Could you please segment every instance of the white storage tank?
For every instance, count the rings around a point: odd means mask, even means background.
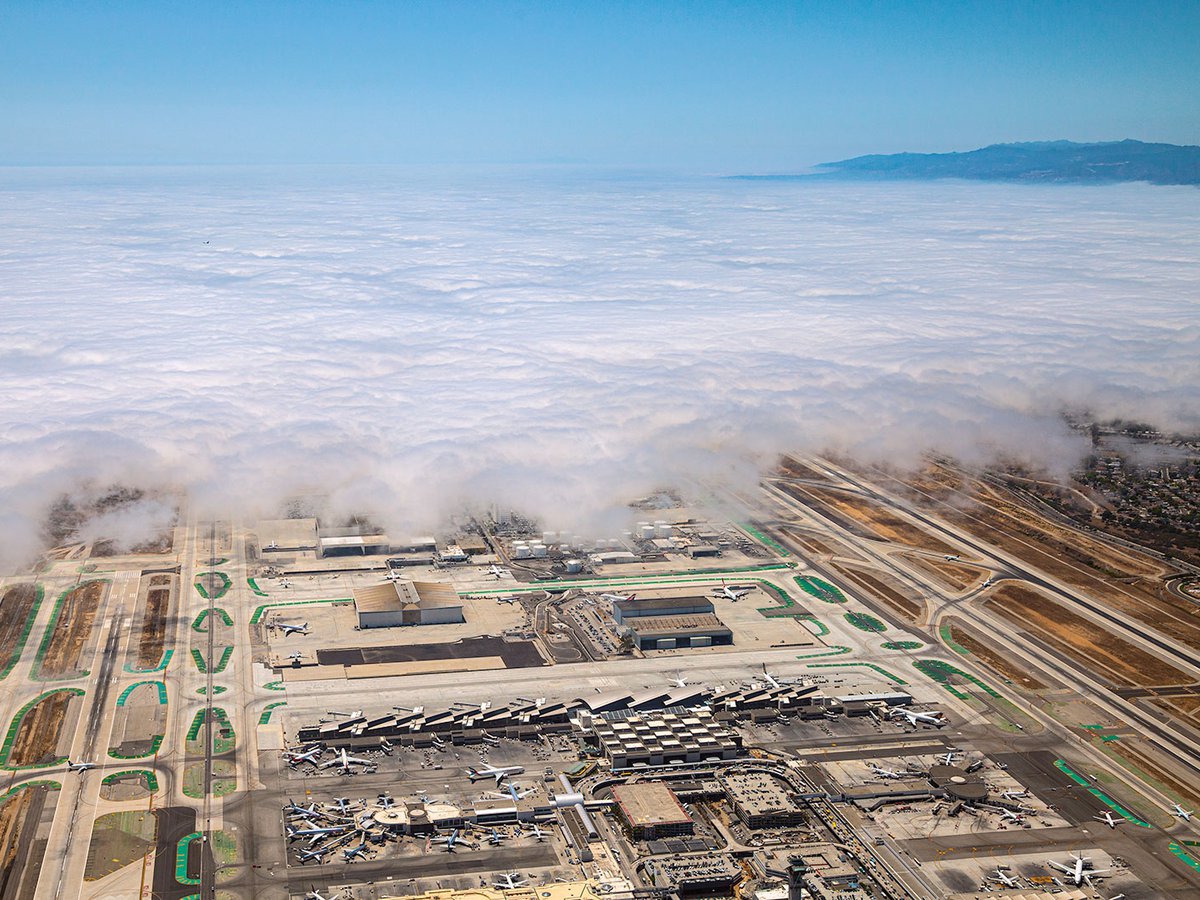
[[[639,526],[639,530],[641,539],[646,540],[652,539],[655,535],[655,530],[654,526],[647,524]]]
[[[578,559],[567,559],[565,562],[566,572],[569,574],[578,574],[582,572],[583,566],[582,561]]]
[[[662,538],[667,537],[671,537],[673,532],[673,528],[671,524],[660,520],[655,523],[656,536]]]
[[[529,546],[523,542],[518,542],[513,544],[513,554],[516,559],[526,559],[531,558],[532,552]]]
[[[543,543],[534,543],[529,548],[532,556],[535,558],[545,558],[548,553],[548,549]]]

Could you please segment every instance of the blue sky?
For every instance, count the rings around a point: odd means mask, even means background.
[[[8,0],[0,10],[0,164],[372,162],[401,163],[573,163],[710,172],[783,171],[867,152],[964,149],[1004,140],[1133,138],[1200,144],[1200,4],[1110,3],[505,3],[57,3]]]

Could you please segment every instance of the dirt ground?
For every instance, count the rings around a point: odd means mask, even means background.
[[[1091,597],[1194,648],[1200,649],[1200,618],[1196,605],[1167,593],[1159,579],[1172,570],[1159,561],[1140,553],[1113,547],[1071,527],[1046,518],[1015,500],[1012,495],[989,484],[961,478],[955,473],[939,470],[926,472],[907,483],[951,505],[947,506],[915,493],[910,498],[967,531],[1030,563]]]
[[[41,664],[40,673],[43,677],[51,678],[78,673],[80,655],[91,634],[101,601],[107,589],[106,582],[92,581],[74,590],[64,601],[57,617],[49,646]]]
[[[938,539],[920,527],[897,515],[881,505],[866,499],[840,492],[811,487],[801,487],[789,485],[785,488],[800,501],[833,512],[844,518],[848,518],[880,539],[943,554],[954,554],[958,550]]]
[[[986,576],[984,571],[975,567],[959,563],[907,553],[903,555],[908,563],[932,576],[946,586],[956,591],[962,591],[983,580]]]
[[[8,761],[8,765],[19,766],[40,764],[55,757],[64,718],[73,695],[64,691],[54,693],[41,701],[24,716],[14,740]]]
[[[959,645],[968,650],[990,668],[1005,678],[1028,689],[1035,690],[1043,689],[1047,686],[1034,675],[1016,665],[1004,656],[1002,652],[951,620],[951,636]]]
[[[829,480],[828,476],[822,471],[812,468],[796,458],[789,456],[783,456],[779,463],[779,474],[786,477],[807,479],[825,481]]]
[[[787,539],[801,546],[810,554],[817,557],[831,557],[842,552],[834,547],[829,543],[794,528],[785,526]]]
[[[17,651],[17,644],[21,636],[37,595],[37,590],[34,583],[14,585],[5,590],[0,605],[0,669],[4,668],[11,662]]]
[[[1108,748],[1127,760],[1135,766],[1173,791],[1191,808],[1200,807],[1200,787],[1191,780],[1174,774],[1171,770],[1157,759],[1157,753],[1148,747],[1138,738],[1128,739],[1124,738]]]
[[[1005,584],[986,602],[989,608],[1032,632],[1046,643],[1075,660],[1083,667],[1120,686],[1185,684],[1193,682],[1188,675],[1156,656],[1116,636],[1102,626],[1072,612],[1043,593],[1029,588]]]
[[[917,623],[923,620],[925,611],[923,603],[910,598],[901,592],[900,586],[887,576],[871,574],[834,563],[832,567],[849,581],[881,600],[901,618]]]
[[[0,897],[10,897],[19,886],[11,883],[22,867],[22,862],[29,863],[27,856],[29,845],[33,838],[40,821],[40,816],[49,788],[42,786],[21,790],[0,807]]]
[[[150,578],[139,636],[137,667],[143,669],[153,667],[160,662],[163,651],[166,627],[173,587],[171,576],[159,574]]]

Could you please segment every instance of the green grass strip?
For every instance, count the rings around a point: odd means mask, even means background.
[[[1173,841],[1168,844],[1168,850],[1183,862],[1194,869],[1200,872],[1200,861],[1188,853],[1178,842]]]
[[[88,581],[82,581],[62,592],[55,602],[48,626],[34,658],[33,671],[31,675],[32,680],[47,681],[70,680],[85,677],[91,673],[86,670],[72,674],[68,674],[60,676],[43,676],[40,670],[53,639],[64,601],[70,594],[96,581],[100,581],[111,584],[111,579],[92,579]]]
[[[866,613],[858,612],[849,612],[844,614],[845,620],[852,626],[862,631],[870,633],[881,633],[887,630],[886,624],[875,616]]]
[[[262,685],[266,689],[276,691],[282,691],[286,690],[286,684],[282,681],[273,681]]]
[[[1062,759],[1059,759],[1054,762],[1055,767],[1072,780],[1081,785],[1086,787],[1090,787],[1090,783],[1088,779],[1074,770]]]
[[[955,652],[961,655],[970,655],[970,651],[956,642],[952,635],[951,626],[948,624],[943,624],[939,630],[940,636],[945,645]]]
[[[111,774],[103,778],[102,783],[106,785],[110,785],[131,776],[138,776],[142,777],[146,784],[147,788],[150,792],[157,792],[159,788],[159,784],[156,773],[150,770],[140,769],[126,770]]]
[[[213,696],[219,695],[227,691],[227,687],[220,685],[213,685]],[[207,694],[207,686],[202,686],[196,689],[196,693],[203,696]]]
[[[780,556],[787,557],[791,555],[790,551],[778,542],[750,524],[743,523],[738,526],[752,536],[758,541],[770,549],[774,550]]]
[[[260,716],[259,723],[261,725],[265,725],[269,724],[273,711],[278,708],[286,705],[286,701],[277,701],[271,703],[264,707],[264,709]]]
[[[124,667],[124,671],[130,674],[150,674],[162,671],[166,669],[173,655],[173,649],[166,649],[161,661],[157,666],[149,669],[142,669],[134,667],[131,663],[126,663]]]
[[[823,637],[830,634],[830,629],[822,622],[814,616],[810,615],[797,618],[809,625],[815,626],[815,636],[819,637]]]
[[[808,659],[841,655],[851,652],[851,648],[839,645],[833,645],[823,651],[798,655],[796,659]]]
[[[224,596],[232,585],[230,578],[225,573],[214,571],[210,572],[197,573],[195,577],[194,586],[201,596],[205,599],[217,600]],[[218,578],[220,582],[217,587],[215,593],[210,597],[208,592],[201,580],[210,577]]]
[[[1143,820],[1124,807],[1100,789],[1091,787],[1088,792],[1129,821],[1138,826],[1148,828],[1152,827],[1149,823]]]
[[[159,705],[166,705],[167,701],[167,689],[165,683],[160,681],[141,681],[128,686],[120,695],[116,703],[117,707],[123,707],[131,694],[139,687],[147,685],[153,685],[157,687],[158,691]]]
[[[224,709],[220,707],[212,707],[213,723],[216,727],[213,733],[213,752],[219,754],[227,752],[235,746],[235,737],[232,726]],[[205,716],[206,710],[201,709],[196,714],[190,726],[186,737],[186,741],[195,741],[199,739],[199,733],[205,723]],[[218,732],[222,729],[230,731],[230,737],[222,737]]]
[[[993,698],[1000,698],[1000,694],[978,678],[948,663],[934,659],[914,660],[913,665],[925,674],[935,680],[955,696],[964,700],[969,699],[969,694],[959,690],[950,683],[950,677],[957,675],[969,681]]]
[[[39,581],[35,586],[35,597],[29,613],[20,633],[10,652],[9,660],[0,671],[0,681],[4,680],[16,666],[20,659],[44,598],[44,587]],[[18,585],[10,585],[5,590],[10,589]]]
[[[210,609],[203,609],[196,617],[191,624],[191,628],[197,632],[205,633],[207,630],[205,623],[210,613]],[[228,612],[223,609],[215,606],[212,611],[219,617],[226,626],[233,626],[233,621]]]
[[[776,596],[780,602],[778,606],[758,608],[758,612],[765,617],[770,618],[797,617],[811,615],[804,608],[797,605],[794,600],[786,591],[774,584],[759,579],[759,584],[762,589]]]
[[[253,593],[259,596],[269,596],[269,594],[261,589],[254,578],[250,576],[247,580],[248,585],[251,589]]]
[[[123,753],[119,750],[111,747],[108,752],[109,756],[115,759],[143,759],[155,756],[159,751],[164,740],[164,735],[156,735],[152,738],[150,747],[147,751],[140,753]]]
[[[870,669],[899,685],[906,685],[907,683],[904,679],[873,663],[865,662],[839,662],[837,663],[813,663],[807,664],[806,668],[832,668],[865,667]]]
[[[27,781],[10,789],[0,796],[0,805],[2,805],[21,791],[25,789],[44,786],[54,790],[61,790],[62,786],[59,782],[47,779],[40,779]]]
[[[188,876],[188,861],[191,843],[202,839],[203,835],[199,832],[193,832],[183,837],[177,844],[176,867],[175,877],[178,883],[186,885],[196,885],[201,883],[200,878],[192,878]]]
[[[8,764],[10,754],[22,721],[27,714],[36,706],[43,701],[57,694],[64,693],[74,696],[83,696],[85,691],[78,688],[59,688],[45,692],[29,701],[22,707],[18,711],[11,722],[3,743],[0,747],[0,765],[7,769],[14,770],[41,768],[62,764],[66,758],[62,757],[50,762],[38,765],[18,766],[12,766]]]
[[[887,650],[898,651],[916,650],[922,648],[925,644],[915,641],[886,641],[881,645],[883,649]]]
[[[212,669],[212,674],[219,674],[224,671],[232,655],[234,649],[232,646],[228,646],[223,649],[220,657],[216,665]],[[193,648],[191,651],[192,657],[197,667],[202,674],[207,674],[209,670],[203,654],[199,649]]]
[[[834,604],[840,604],[848,601],[840,589],[826,581],[815,576],[795,576],[793,580],[805,592],[823,602]]]

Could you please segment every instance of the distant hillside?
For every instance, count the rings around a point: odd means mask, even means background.
[[[1067,183],[1108,183],[1142,181],[1158,184],[1200,184],[1200,147],[1124,140],[1119,142],[1081,143],[1065,141],[999,144],[967,152],[927,154],[907,153],[865,156],[819,165],[817,174],[808,176],[749,176],[772,178],[806,177],[829,178],[926,180],[944,178],[957,178],[996,181]]]

